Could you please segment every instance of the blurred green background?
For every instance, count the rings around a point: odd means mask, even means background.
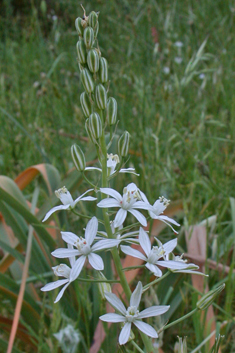
[[[131,158],[128,166],[134,165],[140,176],[136,181],[141,189],[146,191],[151,203],[160,195],[183,202],[184,216],[182,223],[187,227],[213,215],[218,216],[215,232],[219,235],[208,244],[208,254],[213,259],[229,265],[234,257],[232,252],[235,241],[234,205],[235,189],[235,97],[234,85],[235,67],[235,28],[234,24],[235,2],[227,0],[130,1],[126,0],[106,1],[99,0],[82,2],[88,14],[91,10],[100,11],[99,44],[103,55],[109,61],[110,95],[115,97],[118,103],[118,134],[127,129],[131,135]],[[76,43],[78,38],[74,25],[75,18],[83,15],[79,2],[71,0],[25,1],[1,0],[0,5],[0,139],[0,173],[14,178],[27,167],[44,162],[53,164],[59,171],[62,179],[73,166],[70,150],[71,145],[78,142],[85,151],[89,146],[79,138],[86,135],[79,97],[83,90],[79,77],[76,56]],[[234,350],[234,332],[227,341],[227,353]],[[120,183],[117,187],[120,192],[126,182],[123,177],[119,177]],[[221,278],[213,278],[214,283]],[[229,293],[233,296],[233,286]]]

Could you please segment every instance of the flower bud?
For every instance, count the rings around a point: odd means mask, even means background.
[[[99,23],[97,20],[97,23],[94,29],[94,35],[96,39],[99,31]]]
[[[89,95],[85,92],[83,92],[80,97],[81,106],[84,114],[87,117],[89,117],[92,112],[92,103],[91,103]]]
[[[196,304],[197,308],[201,310],[204,310],[208,308],[213,302],[217,296],[225,287],[225,283],[221,285],[205,294]]]
[[[89,51],[87,57],[87,63],[90,71],[93,73],[97,72],[99,69],[99,56],[97,50],[93,49],[92,49],[90,50]]]
[[[77,42],[77,48],[78,62],[82,64],[86,63],[86,48],[85,44],[83,40],[81,40]]]
[[[100,61],[99,64],[100,64],[99,67],[99,77],[101,82],[104,83],[108,81],[108,64],[107,60],[103,57],[102,57],[98,60]]]
[[[114,97],[110,97],[107,102],[106,113],[106,117],[107,121],[110,126],[114,125],[116,123],[117,113],[117,102]]]
[[[94,88],[94,82],[93,78],[88,70],[88,69],[85,68],[85,69],[81,71],[81,80],[83,85],[87,93],[93,92]]]
[[[92,11],[89,15],[88,18],[88,22],[89,26],[93,28],[94,29],[98,21],[98,14],[96,12]]]
[[[107,104],[107,93],[105,88],[102,84],[98,84],[100,85],[97,85],[95,91],[95,95],[96,103],[99,109],[105,109]]]
[[[86,166],[86,162],[84,154],[80,147],[78,145],[74,144],[71,148],[71,153],[73,161],[77,170],[80,171],[84,171]]]
[[[109,283],[107,282],[99,282],[98,285],[99,291],[103,300],[105,300],[106,299],[104,293],[107,292],[112,293],[111,287]],[[103,273],[99,271],[97,271],[97,277],[99,280],[103,280],[107,281],[107,280]]]
[[[128,154],[129,149],[130,135],[128,131],[125,131],[121,136],[119,139],[118,144],[118,152],[119,156],[124,157],[126,157]]]
[[[93,46],[94,38],[94,33],[93,28],[89,27],[85,28],[83,36],[85,44],[87,48],[91,48],[92,44]]]
[[[177,337],[179,338],[179,342],[175,344],[174,351],[176,353],[187,353],[187,346],[186,337],[184,337],[183,342],[181,337]]]
[[[96,140],[100,138],[102,134],[102,123],[100,117],[98,113],[93,113],[89,116],[88,120],[88,124],[90,132],[94,139],[96,139]]]
[[[80,36],[82,37],[83,36],[84,28],[82,25],[82,21],[83,21],[79,16],[75,21],[75,26],[77,31],[79,35]]]
[[[89,126],[89,119],[90,118],[86,119],[85,126],[85,128],[90,139],[95,145],[96,143],[96,141],[91,132]]]

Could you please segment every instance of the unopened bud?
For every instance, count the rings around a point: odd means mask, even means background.
[[[113,125],[116,123],[117,113],[117,102],[114,97],[110,97],[107,102],[106,113],[106,117],[108,124],[112,126]]]
[[[101,82],[104,83],[108,81],[108,64],[107,60],[103,57],[102,57],[98,60],[100,61],[99,70],[99,77]]]
[[[71,153],[73,161],[77,170],[80,171],[84,171],[86,166],[86,162],[84,154],[80,147],[78,145],[74,144],[71,148]]]
[[[86,48],[85,44],[83,40],[81,40],[77,42],[77,48],[78,62],[82,64],[86,63]]]
[[[179,342],[175,344],[174,351],[176,353],[187,353],[187,346],[186,337],[184,337],[183,342],[181,337],[177,337],[179,338]]]
[[[98,113],[93,113],[89,116],[88,121],[88,123],[90,132],[92,135],[96,140],[100,138],[102,134],[102,123],[100,117]]]
[[[94,88],[94,82],[93,78],[88,70],[88,69],[85,68],[85,69],[81,71],[81,80],[83,84],[84,88],[88,93],[93,92]]]
[[[96,103],[99,109],[105,109],[107,104],[107,93],[105,88],[102,84],[98,84],[100,85],[97,85],[95,91],[95,95]]]
[[[99,282],[98,285],[99,291],[101,295],[102,299],[106,299],[104,294],[105,292],[112,293],[111,287],[109,283],[107,282]],[[99,271],[97,271],[97,277],[99,280],[103,280],[107,281],[107,280],[103,273]]]
[[[94,29],[94,36],[96,40],[99,30],[99,23],[98,21]]]
[[[75,26],[77,31],[79,35],[80,36],[82,37],[83,36],[84,28],[82,25],[83,20],[81,19],[83,18],[78,17],[75,21]]]
[[[93,45],[94,39],[94,33],[93,28],[89,27],[85,28],[83,36],[85,44],[88,49]]]
[[[125,131],[121,136],[119,139],[118,144],[118,152],[119,156],[124,157],[126,157],[128,154],[129,149],[130,135],[128,131]]]
[[[93,73],[97,72],[99,69],[99,56],[97,50],[93,49],[92,49],[90,50],[89,51],[87,57],[87,63],[90,71]]]
[[[225,287],[225,283],[221,285],[205,294],[196,304],[197,308],[201,310],[204,310],[208,308],[213,302],[217,296]]]
[[[98,14],[96,12],[92,11],[89,15],[88,18],[88,22],[89,26],[93,28],[94,29],[98,21]]]
[[[89,95],[85,92],[83,92],[80,97],[81,106],[84,114],[87,117],[89,117],[92,112],[92,105]]]
[[[89,119],[90,118],[86,119],[85,126],[85,128],[90,139],[94,144],[96,144],[96,140],[93,136],[90,130],[89,123]]]

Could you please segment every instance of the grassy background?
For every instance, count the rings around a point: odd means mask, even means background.
[[[234,56],[235,52],[234,20],[235,8],[233,3],[227,0],[183,1],[127,1],[101,1],[84,2],[88,14],[92,10],[100,11],[100,29],[99,42],[102,53],[108,60],[110,71],[110,94],[117,99],[119,123],[117,133],[127,129],[132,135],[131,145],[132,155],[130,161],[141,175],[137,182],[140,188],[145,190],[151,203],[156,200],[156,195],[163,195],[172,200],[182,200],[184,207],[184,226],[194,224],[212,215],[217,215],[217,238],[208,242],[208,253],[211,258],[230,265],[235,235],[235,230],[232,221],[234,215],[232,207],[235,194],[235,156],[234,152],[235,134]],[[20,172],[31,165],[46,162],[53,163],[63,177],[72,166],[70,147],[72,143],[79,141],[79,136],[85,136],[84,119],[80,106],[79,96],[83,89],[79,79],[75,48],[77,37],[74,27],[74,19],[82,14],[77,1],[48,1],[46,9],[41,2],[3,2],[2,7],[4,15],[1,19],[0,68],[0,134],[1,138],[0,153],[0,172],[13,178]],[[203,54],[190,72],[188,64],[191,58],[196,59],[196,54],[205,39],[206,43]],[[223,352],[234,352],[234,333],[229,332],[229,338],[225,344]],[[232,301],[234,288],[230,286],[227,295],[227,310]],[[212,273],[211,284],[218,282],[221,278]],[[179,41],[184,44],[180,49],[174,44]],[[181,63],[176,62],[178,57],[183,58]],[[124,181],[120,179],[120,191]]]

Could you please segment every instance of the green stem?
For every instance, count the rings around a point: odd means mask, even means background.
[[[137,352],[144,353],[144,351],[136,344],[134,340],[133,339],[130,343],[139,351]]]
[[[165,326],[158,331],[158,333],[159,333],[164,330],[167,329],[172,326],[186,319],[191,316],[200,309],[196,308],[192,310],[192,311],[180,318]]]
[[[92,186],[95,190],[99,190],[99,187],[91,182],[85,175],[84,171],[83,173],[82,173],[84,178],[87,182],[88,184]]]
[[[72,213],[73,213],[78,216],[82,218],[90,219],[93,217],[85,215],[73,210],[74,209],[71,209]],[[102,220],[98,219],[98,222],[102,224],[104,224],[104,222]]]
[[[168,276],[171,272],[169,271],[167,272],[161,277],[153,281],[147,285],[143,287],[142,293],[146,291],[152,286],[159,282]]]

